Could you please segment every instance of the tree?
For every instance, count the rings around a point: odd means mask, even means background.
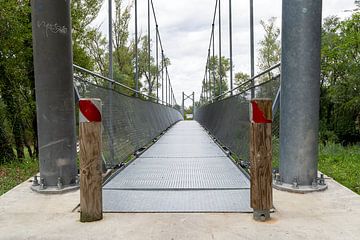
[[[29,102],[28,99],[32,100],[31,90],[32,83],[28,82],[34,79],[28,76],[32,73],[32,53],[31,42],[30,5],[29,1],[1,1],[0,18],[0,91],[1,101],[4,105],[4,112],[6,119],[1,124],[1,131],[9,128],[12,135],[10,139],[14,141],[17,158],[21,159],[24,158],[24,145],[28,145],[25,132],[26,125],[25,118],[32,119],[32,116],[26,114],[31,106],[32,101]],[[9,146],[10,141],[2,139],[2,151],[10,153],[6,146]],[[2,137],[6,136],[10,137],[10,133],[1,133]]]
[[[262,20],[260,22],[265,32],[265,34],[264,39],[259,42],[260,47],[258,51],[259,51],[258,64],[260,71],[263,71],[267,69],[280,62],[280,51],[281,53],[280,46],[280,42],[278,38],[279,38],[280,34],[280,29],[275,25],[276,17],[272,17],[266,22]],[[271,72],[270,71],[269,75],[269,79],[273,76]]]
[[[279,37],[280,35],[280,29],[275,25],[276,19],[275,17],[272,17],[266,22],[262,20],[260,22],[265,32],[264,39],[259,42],[260,48],[259,47],[258,66],[260,71],[264,71],[269,68],[280,62],[281,52]],[[279,85],[279,81],[272,81],[257,88],[255,91],[257,97],[275,97],[278,90]],[[255,85],[268,81],[272,79],[279,74],[279,70],[273,70],[264,75],[258,79]]]
[[[235,86],[238,87],[237,92],[240,93],[246,90],[249,86],[249,84],[243,84],[250,79],[250,75],[246,73],[241,72],[237,72],[239,73],[236,73],[234,78],[235,80]]]
[[[88,69],[93,70],[94,66],[94,61],[87,50],[87,45],[83,44],[88,42],[90,37],[89,33],[94,30],[90,25],[96,18],[102,6],[103,0],[72,0],[71,3],[72,30],[73,50],[73,63]]]
[[[89,53],[90,56],[93,60],[95,65],[94,66],[94,70],[101,73],[104,76],[108,76],[108,54],[107,50],[108,42],[107,40],[99,30],[99,28],[94,28],[87,33],[86,44],[86,49]]]
[[[155,93],[157,89],[161,87],[161,82],[162,72],[163,70],[163,77],[165,82],[166,76],[166,68],[171,65],[170,59],[164,55],[164,61],[163,65],[164,69],[162,69],[162,63],[161,65],[162,58],[160,53],[159,56],[159,68],[157,68],[155,60],[153,56],[150,56],[150,78],[149,75],[149,59],[148,40],[148,36],[143,36],[140,41],[141,45],[139,52],[139,78],[143,77],[145,82],[145,86],[143,87],[143,91],[147,93],[150,96],[156,97]],[[159,77],[159,82],[157,85],[157,74]]]
[[[210,88],[207,83],[206,86],[204,81],[203,84],[204,91],[208,91],[211,89],[212,94],[210,95],[215,96],[213,95],[218,96],[220,95],[220,76],[219,57],[217,56],[213,56],[215,57],[210,57],[208,68],[210,71]],[[230,69],[230,61],[229,59],[222,56],[221,77],[222,75],[221,88],[221,92],[223,93],[227,91],[228,91],[227,78],[227,73]]]
[[[360,128],[359,124],[360,114],[360,96],[359,96],[360,82],[360,13],[356,12],[349,18],[341,21],[338,17],[329,17],[324,22],[322,31],[321,78],[321,94],[320,127],[322,140],[340,141],[344,144],[354,143],[360,141]]]

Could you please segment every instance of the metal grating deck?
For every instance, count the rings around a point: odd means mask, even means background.
[[[181,121],[174,126],[152,146],[137,159],[108,182],[103,188],[103,203],[105,212],[252,212],[250,205],[250,184],[248,179],[232,162],[225,154],[212,140],[203,128],[196,121]]]

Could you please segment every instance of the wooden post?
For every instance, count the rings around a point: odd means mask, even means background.
[[[272,104],[271,99],[251,99],[250,114],[251,121],[250,134],[250,161],[251,191],[250,190],[251,206],[254,211],[254,219],[258,221],[264,221],[270,219],[270,210],[273,204],[272,195],[272,135],[271,131],[272,115]]]
[[[80,152],[80,206],[81,210],[80,217],[80,222],[90,222],[100,220],[103,218],[102,209],[102,184],[101,141],[101,99],[80,99],[79,104],[80,115],[79,120],[80,129],[79,130]]]

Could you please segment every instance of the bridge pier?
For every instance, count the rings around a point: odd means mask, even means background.
[[[318,175],[318,141],[320,82],[321,15],[322,7],[322,1],[304,0],[293,1],[291,0],[283,0],[282,11],[282,45],[281,68],[281,92],[280,149],[280,173],[274,186],[279,189],[295,192],[304,192],[322,190],[326,189],[326,185],[318,185]]]
[[[33,51],[34,59],[35,81],[39,150],[40,184],[34,183],[32,189],[36,191],[47,193],[57,193],[67,191],[78,187],[76,183],[77,176],[76,155],[75,108],[74,103],[73,71],[72,52],[71,24],[70,9],[70,1],[62,1],[32,0],[32,7]]]

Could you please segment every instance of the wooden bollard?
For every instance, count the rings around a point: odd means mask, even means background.
[[[270,219],[270,210],[273,206],[272,191],[272,132],[271,128],[272,122],[272,104],[271,99],[252,99],[250,105],[250,116],[251,120],[250,127],[250,161],[251,191],[250,190],[251,206],[254,211],[253,218],[258,221],[265,221]]]
[[[100,220],[103,218],[102,207],[102,182],[101,141],[101,99],[80,99],[79,104],[79,130],[80,152],[80,210],[81,208],[80,219],[81,222],[90,222]]]

